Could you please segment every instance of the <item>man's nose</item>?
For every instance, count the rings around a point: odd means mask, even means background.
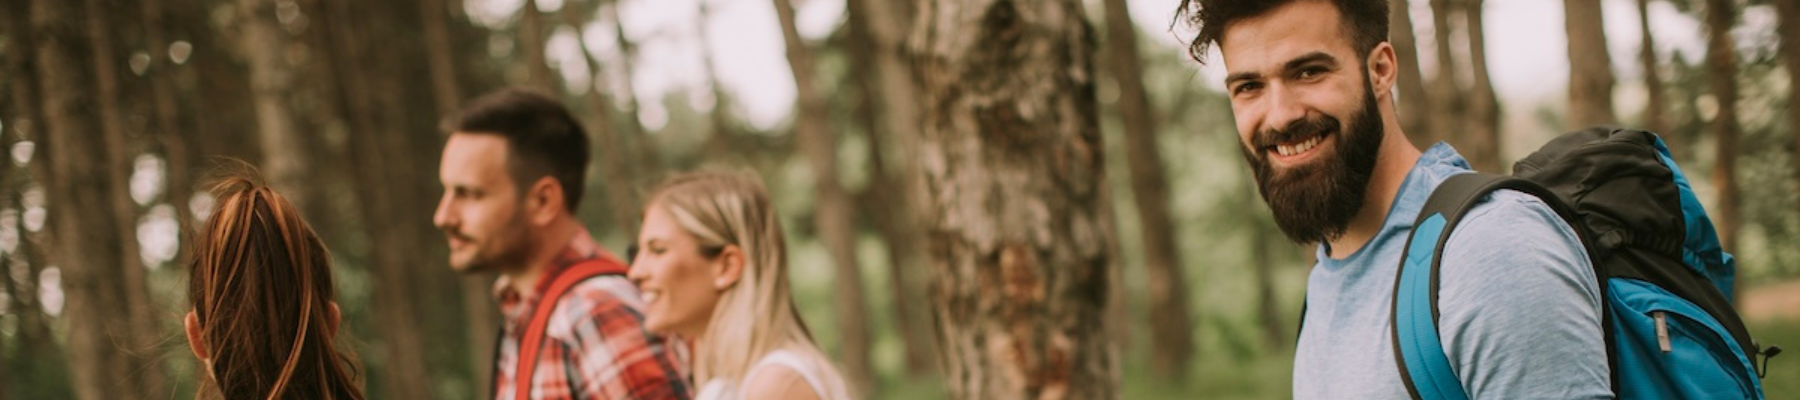
[[[1288,85],[1276,83],[1270,85],[1268,92],[1268,111],[1264,120],[1265,130],[1281,130],[1285,129],[1294,122],[1304,118],[1307,113],[1307,108],[1301,100],[1301,96]]]
[[[449,212],[450,202],[446,195],[446,198],[441,199],[433,214],[432,219],[434,226],[441,228],[448,228],[452,226],[453,222],[452,213]]]

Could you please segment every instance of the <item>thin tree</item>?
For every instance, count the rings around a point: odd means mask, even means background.
[[[555,87],[554,73],[547,62],[546,51],[547,35],[542,16],[535,0],[525,0],[520,5],[517,28],[518,32],[517,46],[524,64],[524,83],[528,86],[553,94],[561,92]]]
[[[290,40],[281,26],[277,14],[277,2],[272,0],[236,0],[241,37],[238,45],[249,66],[249,81],[256,118],[256,132],[260,142],[263,156],[261,168],[270,185],[303,210],[312,210],[312,198],[307,176],[309,153],[305,141],[297,131],[296,119],[288,101],[293,97],[295,71],[287,62]]]
[[[1647,94],[1647,102],[1643,112],[1642,122],[1647,129],[1662,135],[1670,134],[1670,126],[1664,113],[1668,112],[1667,100],[1660,74],[1659,59],[1648,15],[1648,5],[1651,0],[1637,0],[1638,20],[1642,40],[1639,55],[1639,60],[1643,74],[1643,84]],[[1779,0],[1778,4],[1791,0]]]
[[[829,116],[824,95],[816,85],[813,58],[795,25],[795,12],[789,0],[772,0],[785,40],[787,58],[796,87],[794,134],[800,148],[810,166],[816,195],[814,218],[817,234],[831,255],[834,266],[834,308],[842,344],[839,352],[846,376],[861,391],[872,390],[874,382],[872,366],[868,358],[870,346],[866,305],[860,268],[855,249],[856,231],[854,225],[855,205],[839,179],[836,138],[829,125]]]
[[[1136,26],[1132,22],[1125,0],[1105,0],[1108,57],[1119,94],[1117,105],[1124,128],[1125,148],[1144,249],[1144,262],[1147,282],[1152,343],[1152,368],[1166,378],[1185,377],[1194,352],[1192,317],[1188,304],[1189,294],[1173,218],[1171,214],[1168,180],[1157,140],[1157,124],[1142,77],[1143,71],[1137,46]]]
[[[52,258],[62,275],[67,302],[63,313],[69,324],[67,341],[77,398],[85,400],[108,398],[140,398],[159,395],[147,392],[132,355],[119,349],[118,343],[136,344],[125,288],[118,269],[127,263],[121,226],[125,224],[113,210],[114,198],[126,196],[109,173],[108,137],[96,122],[100,119],[93,106],[98,102],[89,56],[92,45],[82,29],[83,3],[58,0],[33,0],[29,12],[30,25],[35,35],[35,67],[39,77],[41,109],[45,131],[43,147],[51,179],[46,180],[49,223],[56,242],[72,245],[54,246]]]
[[[1032,398],[1108,399],[1118,396],[1117,351],[1104,325],[1112,256],[1104,245],[1109,219],[1101,213],[1105,183],[1094,76],[1092,32],[1079,1],[1022,2],[1011,0],[922,0],[911,38],[925,106],[919,160],[925,184],[922,210],[930,235],[933,299],[943,368],[952,398],[1005,400]]]
[[[1800,0],[1774,0],[1778,15],[1781,44],[1780,50],[1790,82],[1800,82]],[[1800,155],[1800,92],[1794,91],[1791,86],[1788,95],[1788,129],[1794,133],[1793,151]],[[1800,183],[1800,156],[1794,156],[1796,183]]]
[[[1452,45],[1454,14],[1460,11],[1461,0],[1430,0],[1432,15],[1435,44],[1436,73],[1429,83],[1429,89],[1434,105],[1431,109],[1433,116],[1429,122],[1431,127],[1430,141],[1420,144],[1428,146],[1435,142],[1462,137],[1468,106],[1466,96],[1458,79],[1457,73],[1466,61],[1459,63]]]
[[[1729,33],[1736,17],[1732,0],[1705,0],[1704,5],[1704,22],[1708,37],[1708,49],[1706,63],[1707,73],[1713,96],[1717,102],[1717,110],[1710,124],[1712,133],[1715,138],[1715,163],[1713,181],[1717,188],[1718,209],[1715,219],[1721,244],[1726,251],[1735,251],[1740,223],[1739,192],[1736,180],[1736,162],[1738,150],[1738,138],[1741,129],[1737,120],[1737,103],[1738,97],[1736,52]]]
[[[1423,79],[1415,31],[1411,18],[1409,0],[1392,0],[1390,6],[1390,29],[1389,40],[1395,51],[1399,64],[1399,97],[1397,101],[1403,129],[1416,145],[1432,145],[1434,134],[1431,127],[1432,112],[1429,107],[1432,103]]]
[[[1465,135],[1468,149],[1464,153],[1475,170],[1493,173],[1505,173],[1501,160],[1502,145],[1499,102],[1491,81],[1486,58],[1483,13],[1484,0],[1464,0],[1463,14],[1466,18],[1465,31],[1468,42],[1468,64],[1472,72],[1471,90],[1467,95],[1469,100],[1466,127],[1460,134]]]
[[[910,12],[893,10],[907,3],[876,0],[848,0],[847,5],[847,24],[852,70],[873,72],[857,75],[854,82],[859,98],[857,115],[868,135],[867,146],[872,181],[859,196],[861,205],[883,200],[886,205],[867,210],[887,249],[893,327],[898,329],[906,349],[905,365],[908,373],[916,376],[930,370],[934,351],[925,307],[921,307],[923,292],[915,283],[915,271],[922,270],[923,232],[917,227],[911,196],[917,195],[915,175],[905,164],[907,148],[918,128],[918,96],[912,82],[912,71],[902,63],[901,31],[912,22]],[[894,151],[903,157],[890,157],[888,151]]]
[[[559,12],[564,21],[575,33],[575,39],[582,59],[588,68],[589,87],[582,91],[583,102],[591,109],[592,123],[586,127],[595,139],[593,144],[608,191],[605,197],[612,215],[613,228],[627,236],[636,235],[641,202],[637,197],[636,189],[640,186],[636,178],[644,174],[634,172],[633,152],[626,144],[626,140],[613,122],[617,117],[612,98],[596,88],[606,87],[606,74],[600,71],[601,64],[590,54],[584,32],[594,10],[590,8],[585,9],[574,2],[564,4]]]
[[[1569,109],[1566,118],[1566,129],[1577,129],[1597,125],[1617,123],[1612,100],[1612,91],[1615,80],[1610,56],[1606,44],[1601,3],[1597,0],[1564,0],[1565,29],[1568,37],[1567,54],[1570,61],[1570,72],[1568,90]]]

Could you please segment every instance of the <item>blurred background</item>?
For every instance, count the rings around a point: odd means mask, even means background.
[[[466,99],[509,84],[558,93],[585,122],[596,147],[581,218],[605,246],[620,253],[634,234],[643,190],[669,172],[711,167],[756,171],[768,183],[788,230],[796,297],[814,334],[872,399],[928,399],[950,397],[935,335],[923,226],[904,200],[919,167],[906,148],[917,145],[920,97],[911,56],[922,44],[921,0],[5,0],[0,19],[0,365],[0,399],[190,398],[197,369],[177,322],[186,309],[183,227],[205,219],[212,200],[196,186],[220,156],[248,160],[303,210],[333,251],[340,302],[373,399],[484,399],[496,318],[487,277],[461,277],[448,270],[443,237],[429,223],[438,195],[437,160],[444,137],[435,122]],[[1800,105],[1790,100],[1800,69],[1800,0],[1394,0],[1393,41],[1401,59],[1400,114],[1416,145],[1450,141],[1482,171],[1500,172],[1560,132],[1604,122],[1649,128],[1664,135],[1739,261],[1739,306],[1760,342],[1800,346]],[[1239,153],[1217,53],[1203,66],[1188,58],[1184,42],[1193,32],[1172,21],[1177,0],[1064,0],[1084,10],[1093,41],[1080,54],[1096,73],[1092,93],[1105,154],[1101,216],[1113,226],[1107,331],[1118,353],[1120,399],[1287,398],[1296,319],[1313,248],[1289,243],[1273,225]],[[1800,398],[1800,364],[1777,357],[1765,382],[1770,398]]]

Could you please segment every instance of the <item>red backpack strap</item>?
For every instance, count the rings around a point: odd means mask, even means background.
[[[609,275],[626,275],[628,271],[626,266],[611,257],[604,256],[576,264],[563,270],[557,274],[546,292],[539,298],[520,344],[519,362],[515,377],[515,400],[528,400],[533,376],[549,320],[560,298],[578,284],[594,277]]]

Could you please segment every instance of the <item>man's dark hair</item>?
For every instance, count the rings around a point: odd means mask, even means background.
[[[1346,35],[1350,37],[1359,60],[1366,58],[1368,53],[1381,43],[1387,41],[1389,29],[1389,0],[1182,0],[1175,15],[1175,22],[1199,29],[1198,34],[1189,42],[1188,51],[1191,58],[1203,64],[1205,54],[1209,47],[1222,42],[1224,30],[1230,23],[1246,18],[1262,15],[1277,7],[1299,1],[1327,1],[1337,8]]]
[[[450,133],[491,134],[503,137],[509,145],[507,167],[522,193],[533,181],[544,176],[552,176],[562,187],[566,209],[573,214],[581,201],[591,151],[589,138],[579,122],[563,104],[551,97],[534,91],[516,88],[506,88],[474,99],[442,122],[440,129]]]

